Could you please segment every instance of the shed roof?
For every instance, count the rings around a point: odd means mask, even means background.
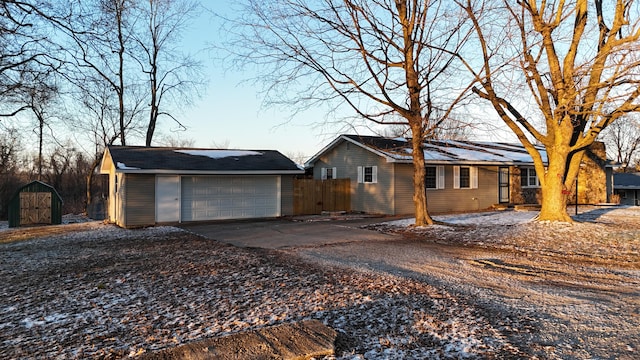
[[[109,146],[105,151],[101,168],[102,173],[108,172],[104,162],[109,158],[117,172],[128,173],[169,173],[192,174],[299,174],[304,172],[291,160],[276,150],[238,150],[191,148],[162,147],[122,146]]]
[[[465,141],[445,140],[428,140],[423,145],[425,162],[429,164],[489,164],[502,165],[533,164],[533,159],[521,144],[498,142]],[[310,166],[323,154],[344,141],[350,142],[386,158],[388,162],[412,162],[412,152],[411,139],[399,138],[387,138],[376,136],[342,135],[336,139],[307,161],[305,165]],[[547,160],[546,152],[543,147],[537,146],[545,163]]]

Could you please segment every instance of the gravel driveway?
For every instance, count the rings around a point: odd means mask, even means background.
[[[133,357],[179,344],[268,325],[304,319],[317,319],[339,331],[336,359],[531,358],[637,358],[640,350],[640,210],[622,209],[607,213],[594,211],[581,217],[588,223],[569,225],[530,223],[504,225],[489,222],[487,213],[469,221],[486,225],[457,225],[410,229],[390,224],[370,225],[370,230],[388,234],[382,239],[274,250],[235,247],[170,227],[126,230],[99,223],[68,225],[68,231],[56,230],[50,235],[38,230],[36,238],[8,231],[0,231],[0,271],[0,358],[114,358]]]

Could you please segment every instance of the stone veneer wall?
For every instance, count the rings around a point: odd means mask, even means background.
[[[520,180],[521,171],[520,167],[510,167],[511,189],[511,203],[516,205],[523,204],[541,204],[541,192],[539,188],[522,188]]]
[[[584,155],[578,177],[578,204],[592,204],[603,203],[607,201],[607,196],[606,173],[605,167],[606,163],[606,150],[603,142],[595,142],[587,151]],[[520,184],[520,167],[510,167],[511,189],[511,204],[541,204],[541,190],[538,188],[527,188],[523,189]],[[570,190],[567,200],[567,204],[576,204],[575,184]]]
[[[581,167],[578,176],[578,204],[594,204],[607,202],[606,169],[605,170],[606,160],[606,151],[604,142],[595,142],[586,152],[583,158]],[[568,197],[568,203],[576,204],[575,185],[570,189],[571,193]]]

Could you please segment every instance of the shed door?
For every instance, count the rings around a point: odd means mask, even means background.
[[[51,224],[51,192],[20,192],[20,225],[39,224]]]
[[[193,221],[248,218],[275,217],[280,215],[279,177],[275,176],[196,176],[182,178],[182,221]]]
[[[156,222],[176,222],[180,221],[180,176],[156,176]]]

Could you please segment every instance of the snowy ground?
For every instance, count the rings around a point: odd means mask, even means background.
[[[368,243],[365,248],[360,244],[341,244],[328,247],[291,251],[309,261],[330,265],[396,275],[436,287],[465,302],[479,313],[490,319],[510,318],[519,324],[512,327],[493,322],[508,342],[528,358],[577,359],[640,359],[640,208],[585,208],[580,209],[574,225],[530,221],[537,214],[513,211],[441,216],[435,217],[446,224],[429,227],[407,227],[412,221],[403,220],[373,225],[373,229],[403,235],[402,241]]]
[[[640,210],[635,208],[587,209],[577,218],[587,222],[569,225],[530,222],[535,213],[503,212],[453,215],[436,218],[448,224],[427,228],[408,227],[403,222],[378,224],[373,229],[398,234],[397,241],[343,244],[282,251],[236,248],[188,234],[170,226],[128,231],[97,222],[70,225],[49,235],[39,231],[38,238],[24,241],[25,235],[14,230],[0,232],[0,333],[0,358],[119,358],[138,355],[179,344],[257,327],[301,319],[318,318],[339,332],[337,359],[523,358],[637,358],[640,347]],[[14,238],[22,241],[4,242]]]

